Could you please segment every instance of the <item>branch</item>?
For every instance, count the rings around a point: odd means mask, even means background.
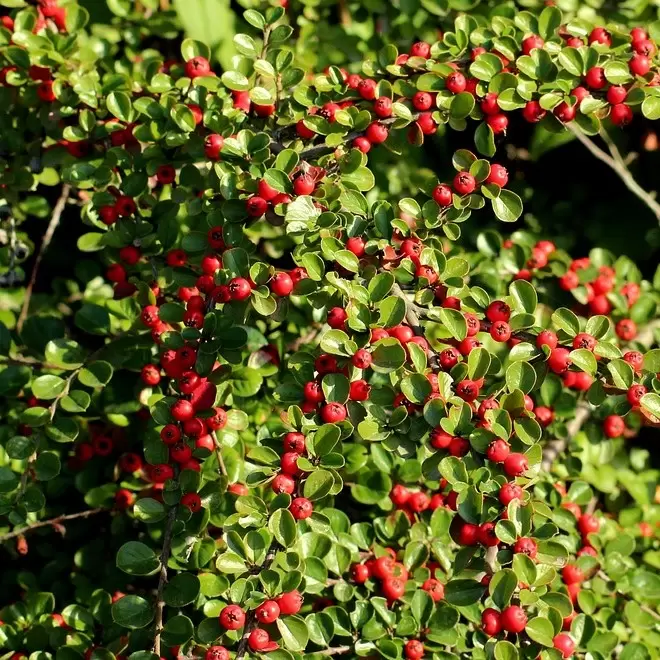
[[[211,434],[214,441],[215,448],[215,452],[218,463],[218,470],[221,475],[227,476],[227,472],[225,464],[221,453],[222,447],[215,431],[214,430]]]
[[[311,654],[326,656],[331,656],[344,654],[349,652],[354,648],[351,646],[341,646],[339,647],[329,648],[324,650],[311,652]]]
[[[36,529],[51,526],[55,526],[66,521],[85,518],[95,515],[108,509],[99,507],[97,508],[71,514],[61,515],[51,519],[35,522],[6,534],[0,536],[0,543],[25,534],[30,532]]]
[[[585,134],[577,127],[569,123],[567,127],[577,138],[593,155],[611,168],[619,177],[627,188],[647,206],[655,216],[657,221],[660,223],[660,204],[654,199],[653,195],[645,190],[639,185],[626,165],[616,147],[612,142],[609,136],[605,137],[604,130],[601,134],[612,154],[611,156],[601,149]]]
[[[242,660],[247,652],[249,635],[257,626],[257,622],[254,609],[247,613],[243,636],[239,642],[236,653],[235,660]],[[269,568],[274,560],[278,547],[277,542],[273,540],[268,550],[266,557],[264,561],[259,569],[259,573]]]
[[[43,258],[51,242],[55,232],[58,226],[72,187],[68,184],[64,184],[60,196],[53,210],[52,216],[43,238],[39,251],[36,256],[29,283],[25,293],[23,303],[16,326],[18,332],[21,332],[24,323],[27,317],[31,296],[35,285],[40,265]]]
[[[167,566],[171,553],[171,545],[173,533],[173,527],[176,516],[176,507],[172,506],[169,511],[163,538],[163,545],[160,557],[161,565],[156,599],[155,628],[153,650],[159,657],[161,653],[161,635],[163,628],[163,616],[165,603],[163,599],[163,592],[168,579],[167,572]]]
[[[576,409],[574,418],[567,424],[567,432],[565,438],[556,438],[549,441],[544,445],[541,466],[541,470],[545,473],[550,472],[552,465],[557,457],[565,450],[569,442],[577,433],[590,416],[591,412],[591,407],[585,402],[581,402]]]

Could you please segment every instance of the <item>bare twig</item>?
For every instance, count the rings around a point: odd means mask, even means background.
[[[331,656],[344,654],[349,652],[354,648],[351,646],[342,646],[338,647],[330,648],[319,651],[312,652],[313,654],[325,656]]]
[[[51,519],[35,522],[6,534],[0,536],[0,543],[25,534],[37,529],[50,526],[55,526],[70,520],[86,518],[97,514],[108,509],[100,508],[92,509],[71,514],[61,515]]]
[[[17,321],[16,328],[20,332],[27,317],[31,297],[36,281],[41,262],[51,242],[60,220],[70,193],[71,187],[69,184],[64,184],[60,196],[53,210],[52,216],[43,238],[40,248],[36,256],[29,283],[26,289],[22,307]]]
[[[248,641],[250,634],[257,624],[258,623],[255,616],[255,611],[252,610],[247,614],[244,629],[244,633],[238,645],[236,653],[235,660],[242,660],[247,652],[248,646]],[[270,546],[264,561],[259,569],[259,573],[269,568],[274,560],[278,546],[276,541],[273,541]]]
[[[227,476],[227,472],[225,464],[222,455],[222,447],[220,442],[215,431],[211,434],[214,441],[215,448],[215,452],[218,463],[218,470],[221,475]]]
[[[176,507],[171,507],[167,519],[163,539],[163,544],[160,559],[161,565],[157,590],[155,618],[155,626],[153,650],[159,657],[161,652],[161,636],[163,628],[163,618],[165,603],[163,599],[164,589],[168,579],[167,566],[171,553],[171,545],[173,533],[173,528],[176,516]]]
[[[287,349],[289,352],[293,352],[297,351],[306,344],[310,343],[317,337],[321,330],[323,326],[320,324],[315,324],[309,332],[303,335],[298,337],[293,341],[287,345]]]
[[[576,126],[569,123],[567,127],[577,138],[593,155],[611,168],[619,177],[627,188],[645,204],[652,212],[660,224],[660,204],[655,200],[654,196],[639,185],[626,165],[618,150],[609,137],[605,138],[605,133],[602,131],[601,135],[608,145],[612,155],[608,154],[597,146],[593,141]]]

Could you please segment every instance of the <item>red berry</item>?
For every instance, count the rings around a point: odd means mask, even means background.
[[[186,400],[180,399],[175,402],[171,407],[170,411],[173,418],[177,421],[182,422],[192,418],[195,412],[192,403]]]
[[[646,387],[640,384],[634,384],[627,390],[627,399],[630,405],[637,408],[640,404],[641,398],[645,395],[647,391]]]
[[[293,281],[289,274],[284,272],[279,272],[274,275],[269,284],[271,289],[274,294],[280,297],[286,297],[293,291],[294,285]]]
[[[627,94],[627,89],[620,85],[614,85],[608,88],[606,97],[608,102],[613,105],[620,104],[624,102],[626,98]]]
[[[340,307],[335,307],[330,309],[327,316],[327,322],[330,327],[336,329],[344,329],[345,325],[348,315],[344,309]]]
[[[570,356],[569,358],[570,351],[562,347],[552,349],[548,358],[548,366],[554,373],[561,374],[568,370],[571,363]]]
[[[578,529],[584,537],[590,533],[597,533],[600,527],[599,519],[590,514],[583,514],[578,520]]]
[[[351,577],[353,581],[357,584],[364,584],[369,578],[371,573],[369,567],[365,564],[354,564],[351,569]]]
[[[300,174],[295,177],[293,184],[293,188],[296,195],[309,195],[313,193],[316,185],[313,177],[309,174]]]
[[[573,564],[569,564],[562,569],[562,578],[565,584],[569,585],[574,584],[578,584],[584,581],[585,577],[581,570],[577,566]]]
[[[519,476],[528,470],[529,466],[527,457],[523,454],[519,453],[510,453],[506,458],[504,462],[504,470],[507,475],[511,477]]]
[[[296,590],[294,590],[283,594],[276,599],[276,601],[280,608],[280,613],[285,616],[298,614],[297,613],[301,610],[304,600],[302,595]]]
[[[500,489],[498,496],[500,501],[504,506],[508,506],[509,503],[515,499],[522,500],[523,496],[523,491],[522,487],[512,483],[508,483],[503,485]]]
[[[458,172],[453,181],[453,186],[457,193],[461,195],[467,195],[472,193],[476,187],[476,181],[473,175],[468,172]]]
[[[346,242],[346,248],[354,254],[359,257],[363,256],[365,252],[365,247],[366,243],[364,239],[360,237],[350,237]]]
[[[585,81],[588,87],[595,90],[599,90],[605,87],[607,83],[603,67],[594,66],[588,70],[585,76]]]
[[[638,76],[645,76],[650,70],[651,66],[651,62],[648,56],[642,54],[636,53],[629,62],[629,67],[632,74]]]
[[[440,184],[433,190],[433,198],[436,203],[441,206],[445,207],[451,205],[453,201],[453,196],[452,189],[448,185],[444,184]]]
[[[511,336],[511,329],[509,325],[506,321],[496,321],[492,326],[490,330],[490,334],[492,338],[496,341],[500,342],[504,342],[509,340]]]
[[[229,605],[224,607],[219,616],[219,622],[222,627],[227,630],[237,630],[243,627],[246,618],[245,613],[239,605]]]
[[[552,350],[557,347],[558,342],[558,338],[555,332],[551,330],[544,330],[539,333],[536,340],[536,344],[538,348],[543,348],[541,347],[546,346]]]
[[[185,71],[187,76],[192,79],[199,77],[208,75],[210,73],[211,69],[209,61],[205,58],[201,56],[197,56],[192,58],[185,63]]]
[[[360,349],[352,356],[352,364],[357,368],[362,370],[366,369],[370,367],[372,363],[372,358],[371,354],[368,350],[364,349]]]
[[[219,160],[222,149],[224,145],[224,137],[218,134],[210,134],[205,139],[205,145],[204,150],[206,157],[212,160]]]
[[[530,123],[536,123],[542,120],[545,116],[546,112],[541,106],[538,101],[528,101],[522,111],[523,116],[526,121]]]
[[[454,520],[458,520],[457,525],[456,541],[459,545],[468,546],[473,546],[477,544],[479,540],[479,526],[463,521],[459,518],[455,518]]]
[[[505,608],[502,612],[500,618],[503,629],[511,633],[519,633],[523,631],[527,622],[527,617],[523,609],[520,606],[512,605]]]
[[[424,111],[430,109],[433,103],[433,98],[430,93],[421,91],[415,93],[412,99],[412,103],[414,108],[418,111]]]
[[[570,105],[566,102],[562,102],[554,108],[553,113],[561,122],[566,123],[571,122],[575,118],[577,110],[575,105]]]
[[[500,300],[496,300],[489,305],[485,312],[487,319],[492,322],[501,321],[509,322],[511,314],[511,309],[508,304]]]
[[[617,415],[608,415],[605,419],[603,425],[603,431],[608,438],[613,438],[620,437],[625,432],[625,423],[623,418]]]
[[[202,508],[201,497],[196,493],[188,493],[183,495],[181,499],[181,504],[187,508],[193,513],[198,511]]]
[[[362,98],[366,100],[374,100],[375,98],[377,84],[374,80],[370,79],[364,79],[359,82],[357,87],[357,91]]]
[[[563,658],[569,658],[573,655],[575,648],[575,643],[569,635],[565,633],[560,633],[553,638],[553,645],[555,649],[559,650]]]
[[[280,608],[275,600],[267,600],[255,609],[255,617],[260,623],[269,624],[274,622],[279,618],[280,612]]]
[[[492,164],[490,170],[488,177],[486,179],[486,183],[491,183],[503,187],[507,185],[508,179],[508,174],[507,170],[504,166],[497,164]]]
[[[486,95],[479,105],[483,113],[487,115],[493,115],[499,113],[499,106],[497,102],[498,96],[496,93],[491,92],[486,94]]]
[[[362,136],[357,136],[353,141],[353,146],[358,149],[363,153],[368,153],[371,148],[371,143],[366,137]]]
[[[458,72],[451,73],[446,79],[445,83],[447,90],[454,94],[457,94],[465,91],[466,87],[466,78],[462,73]]]
[[[309,518],[313,512],[313,505],[311,501],[302,497],[297,497],[291,502],[289,509],[296,520],[303,520]]]
[[[431,597],[434,602],[438,602],[444,598],[444,585],[436,579],[432,578],[428,578],[422,585],[422,589],[428,593]]]
[[[250,217],[260,217],[265,214],[268,209],[268,202],[262,198],[256,195],[247,199],[246,204],[246,211]]]
[[[539,48],[543,48],[544,41],[539,35],[533,35],[526,38],[522,41],[522,50],[525,55],[529,55],[535,49]]]
[[[522,537],[517,540],[513,547],[514,553],[520,553],[528,555],[532,559],[536,558],[538,549],[536,542],[530,538]]]
[[[278,474],[271,483],[271,489],[277,494],[283,494],[281,493],[291,494],[295,491],[295,483],[294,479],[290,476],[286,474]]]
[[[392,102],[390,98],[385,96],[381,96],[375,100],[374,105],[374,112],[376,116],[382,119],[389,118],[392,114]]]
[[[489,460],[498,463],[503,463],[510,453],[510,446],[504,439],[496,439],[489,444],[486,451],[486,455]]]
[[[610,113],[610,118],[613,124],[617,126],[624,126],[630,123],[633,118],[633,111],[629,106],[622,103],[620,103],[613,106]]]
[[[367,128],[365,132],[365,136],[371,144],[379,144],[383,142],[387,139],[389,132],[387,128],[382,124],[378,122],[372,122]]]
[[[637,336],[637,328],[635,322],[630,319],[621,319],[616,325],[616,333],[621,339],[625,341],[629,341],[633,339]]]
[[[205,653],[204,660],[229,660],[230,656],[226,648],[222,646],[215,645],[208,648]]]
[[[255,652],[266,651],[270,648],[273,643],[271,642],[269,633],[265,630],[260,628],[256,628],[251,631],[248,637],[248,645],[250,649]],[[276,644],[272,649],[276,648]]]
[[[627,351],[623,356],[623,360],[632,366],[636,372],[641,371],[643,366],[644,358],[640,352],[636,351]]]
[[[499,612],[492,608],[487,608],[482,612],[481,619],[481,627],[483,631],[487,636],[492,637],[500,633],[502,629],[501,616]]]
[[[589,44],[598,43],[604,45],[608,47],[611,46],[611,36],[609,32],[603,27],[595,27],[591,32],[588,39]]]
[[[158,385],[161,379],[160,370],[154,365],[150,364],[144,366],[141,371],[141,377],[143,381],[146,385],[153,386]]]
[[[321,408],[321,418],[326,423],[338,423],[346,419],[347,414],[345,406],[336,402],[332,402],[325,405]]]
[[[506,131],[508,124],[508,117],[503,113],[496,113],[487,115],[486,122],[496,136],[497,135],[503,133]]]
[[[388,600],[397,600],[402,597],[405,592],[405,582],[403,579],[396,577],[387,577],[383,582],[381,587],[382,593]]]
[[[229,294],[232,300],[237,300],[239,301],[244,300],[251,295],[251,288],[250,284],[246,279],[238,277],[230,280],[228,284]]]
[[[479,526],[478,537],[480,544],[486,547],[493,547],[499,545],[499,540],[495,533],[495,522],[486,522]]]
[[[408,640],[404,646],[404,655],[407,660],[420,660],[424,655],[424,646],[422,642],[418,640]]]
[[[426,59],[430,58],[431,47],[428,43],[424,42],[417,42],[412,45],[410,52],[410,57],[420,57]]]

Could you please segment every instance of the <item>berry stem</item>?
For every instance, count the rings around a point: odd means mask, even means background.
[[[601,149],[586,135],[577,127],[568,122],[567,127],[577,138],[595,157],[603,162],[616,172],[627,188],[647,206],[655,216],[657,221],[660,223],[660,205],[654,198],[652,194],[642,188],[637,182],[621,157],[618,150],[609,137],[604,136],[605,130],[601,131],[601,136],[606,143],[612,155],[611,156]]]
[[[218,470],[221,475],[226,476],[228,475],[226,468],[222,455],[222,447],[220,442],[215,431],[211,433],[215,446],[215,452],[218,463]]]
[[[45,254],[49,247],[56,230],[58,227],[72,187],[68,184],[64,184],[62,188],[60,196],[57,201],[53,210],[52,216],[45,233],[40,247],[35,259],[29,283],[26,289],[21,309],[16,326],[17,331],[20,333],[27,316],[32,293],[37,277],[41,262]]]

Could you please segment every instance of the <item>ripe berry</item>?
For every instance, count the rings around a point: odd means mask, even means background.
[[[365,401],[369,399],[371,388],[367,382],[368,381],[362,379],[350,382],[349,395],[350,400],[357,401]]]
[[[585,76],[585,81],[589,88],[596,90],[599,90],[605,87],[607,83],[605,76],[603,67],[594,66],[588,70]]]
[[[486,122],[496,136],[497,135],[503,133],[506,131],[508,124],[508,117],[503,113],[496,113],[487,115]]]
[[[404,646],[404,655],[407,660],[420,660],[424,655],[424,646],[422,642],[418,640],[408,640]]]
[[[222,149],[224,145],[224,137],[218,134],[210,134],[205,139],[205,145],[204,150],[206,157],[210,160],[219,160]]]
[[[202,508],[201,497],[196,493],[187,493],[182,496],[181,501],[182,506],[184,506],[194,513],[198,511]]]
[[[543,48],[544,41],[539,35],[533,35],[526,38],[522,41],[522,50],[525,55],[529,55],[535,49],[539,48]]]
[[[468,172],[458,172],[454,178],[453,183],[454,188],[458,194],[463,195],[471,194],[476,189],[476,181],[473,175]]]
[[[608,415],[605,419],[603,425],[603,430],[607,438],[613,438],[620,437],[625,432],[625,423],[623,418],[617,415]]]
[[[158,385],[161,379],[160,370],[155,365],[149,364],[143,367],[141,371],[141,378],[143,382],[147,385],[152,386]]]
[[[219,622],[222,627],[227,630],[237,630],[243,627],[246,618],[245,613],[239,605],[229,605],[224,607],[219,616]]]
[[[529,466],[528,459],[524,454],[518,453],[510,453],[506,458],[504,462],[504,470],[507,475],[511,477],[519,476],[528,470]]]
[[[309,139],[313,138],[316,134],[314,130],[306,126],[303,119],[302,119],[297,122],[296,127],[296,132],[299,137],[303,139]]]
[[[183,442],[179,442],[173,446],[170,450],[170,458],[176,462],[180,464],[184,464],[188,462],[192,457],[192,449],[188,445]]]
[[[492,322],[501,321],[509,322],[511,314],[511,308],[504,301],[496,300],[489,305],[485,312],[487,319]]]
[[[629,67],[632,74],[638,76],[644,76],[650,71],[651,65],[650,59],[645,55],[636,53],[629,62]]]
[[[458,520],[457,526],[456,541],[459,545],[468,546],[473,546],[477,544],[479,540],[479,526],[465,522],[459,519],[455,518],[455,520]]]
[[[640,404],[641,399],[647,392],[646,387],[640,384],[634,384],[627,390],[627,399],[630,405],[637,408]]]
[[[492,338],[496,341],[500,342],[504,342],[509,340],[511,336],[511,329],[509,325],[506,321],[496,321],[492,326],[490,330],[490,334]]]
[[[239,301],[244,300],[251,295],[251,287],[249,282],[243,278],[237,277],[229,281],[228,286],[229,294],[232,300],[237,300]]]
[[[548,366],[554,373],[561,374],[568,370],[571,363],[570,356],[569,358],[570,350],[560,347],[551,350],[550,356],[548,358]]]
[[[351,569],[351,577],[353,581],[357,584],[363,584],[369,579],[370,575],[370,571],[369,567],[365,564],[354,564]]]
[[[494,184],[503,187],[507,185],[508,179],[508,174],[507,170],[504,166],[497,164],[492,164],[490,170],[489,174],[485,182]]]
[[[413,97],[412,100],[413,107],[418,111],[424,111],[430,109],[433,103],[433,97],[427,92],[416,92]]]
[[[291,502],[289,509],[296,520],[303,520],[309,518],[313,512],[313,505],[311,501],[302,497],[297,497]]]
[[[204,656],[204,660],[229,660],[229,653],[225,647],[215,645],[207,649]]]
[[[283,594],[276,598],[276,601],[280,608],[280,613],[285,616],[297,614],[302,607],[304,600],[302,595],[296,590],[294,590]]]
[[[347,414],[345,406],[336,402],[332,402],[325,405],[321,408],[321,418],[326,423],[338,423],[346,419]]]
[[[283,494],[281,493],[291,494],[295,491],[295,482],[293,478],[289,475],[285,474],[278,474],[271,483],[271,489],[277,494]]]
[[[481,618],[481,626],[483,631],[487,636],[492,637],[500,633],[502,629],[501,617],[499,612],[492,608],[486,608],[483,612]]]
[[[581,570],[574,564],[569,564],[562,569],[562,578],[565,584],[569,585],[574,584],[578,584],[584,581],[585,577]]]
[[[489,444],[486,451],[486,455],[489,460],[498,463],[503,463],[510,453],[510,446],[504,439],[496,439]]]
[[[606,97],[608,102],[613,105],[620,104],[624,102],[627,96],[627,90],[624,86],[620,85],[614,85],[608,88]]]
[[[445,81],[446,88],[453,94],[457,94],[465,91],[466,87],[466,78],[462,73],[458,72],[454,72],[447,77]]]
[[[303,174],[301,173],[295,177],[293,184],[293,188],[296,195],[308,195],[312,194],[315,188],[315,182],[313,177],[309,174]]]
[[[374,112],[376,116],[382,119],[390,117],[392,114],[392,102],[390,98],[385,96],[382,96],[375,100],[374,105]]]
[[[423,492],[419,491],[411,494],[407,502],[408,508],[412,511],[416,513],[420,513],[424,511],[429,508],[430,503],[430,499],[428,495]]]
[[[388,600],[394,601],[402,597],[405,592],[405,581],[397,577],[387,577],[383,582],[381,587],[382,593]]]
[[[269,284],[272,292],[279,297],[286,297],[293,291],[294,285],[293,281],[289,274],[284,272],[279,272],[274,275]]]
[[[633,118],[633,110],[627,105],[620,103],[613,106],[610,113],[610,118],[613,124],[617,126],[624,126],[630,123]]]
[[[378,122],[372,122],[367,128],[365,132],[365,136],[371,144],[379,144],[386,141],[389,134],[388,128],[382,124]]]
[[[585,514],[580,516],[578,520],[578,529],[584,537],[590,533],[597,533],[600,527],[599,519],[590,514]]]
[[[370,79],[364,79],[359,82],[357,87],[357,91],[362,98],[366,100],[374,100],[375,98],[377,84],[374,80]]]
[[[169,465],[165,464],[157,464],[152,467],[149,472],[149,475],[152,482],[155,483],[161,484],[174,477],[174,472],[173,468]]]
[[[530,123],[536,123],[542,120],[545,116],[546,112],[541,106],[538,101],[528,101],[522,111],[523,116],[526,121]]]
[[[500,489],[498,496],[500,501],[504,506],[508,506],[509,503],[515,499],[522,500],[523,496],[523,491],[522,487],[512,483],[508,483],[503,485]]]
[[[630,319],[621,319],[616,325],[616,333],[621,339],[625,341],[629,341],[635,338],[637,334],[637,328],[635,322]]]
[[[249,216],[257,218],[262,216],[268,209],[268,202],[262,198],[256,195],[247,199],[246,204],[246,211]]]
[[[588,39],[589,44],[598,43],[604,45],[608,47],[611,46],[611,36],[609,32],[603,27],[595,27],[591,32]]]
[[[549,426],[552,422],[554,418],[554,411],[550,408],[543,406],[539,406],[534,409],[535,415],[537,419],[541,426],[545,427]]]
[[[115,503],[115,507],[120,510],[125,510],[131,506],[132,506],[135,501],[135,494],[127,489],[119,489],[115,494],[114,499]]]
[[[362,136],[357,136],[353,141],[352,145],[363,153],[368,153],[371,149],[371,143],[366,137]]]
[[[280,608],[275,600],[267,600],[255,609],[255,617],[260,623],[269,624],[274,622],[279,618],[280,612]]]
[[[364,239],[360,237],[350,237],[346,242],[346,248],[354,254],[359,257],[363,256],[365,252],[365,247],[366,243]]]
[[[502,628],[508,632],[517,634],[523,631],[527,622],[527,617],[524,611],[520,606],[510,605],[503,610],[500,617]]]
[[[575,118],[576,114],[576,105],[570,105],[566,102],[562,102],[554,108],[553,113],[561,122],[566,123],[571,122]]]
[[[255,652],[265,651],[270,648],[273,643],[271,642],[269,633],[265,630],[260,628],[256,628],[251,631],[248,637],[248,645],[250,649]],[[277,647],[273,647],[273,649]]]
[[[330,327],[334,329],[344,329],[346,321],[348,317],[347,313],[343,308],[339,307],[335,307],[330,309],[327,316],[327,322]]]
[[[444,184],[440,184],[433,190],[433,198],[436,203],[441,206],[445,207],[451,205],[453,201],[453,195],[452,190],[449,185]]]
[[[454,347],[450,347],[440,352],[439,358],[439,362],[441,367],[444,371],[448,371],[452,369],[458,362],[460,358],[460,354],[458,350]]]
[[[470,402],[475,400],[479,394],[479,387],[476,382],[465,378],[456,385],[456,394],[465,401]]]
[[[185,63],[185,75],[192,79],[199,77],[208,75],[211,70],[209,61],[205,58],[201,56],[197,56],[192,58]]]
[[[170,409],[173,418],[177,421],[182,422],[192,418],[195,412],[192,403],[186,400],[180,399],[173,404]]]
[[[538,549],[536,542],[533,539],[524,537],[517,539],[517,540],[513,547],[514,553],[520,553],[525,554],[532,559],[536,558]]]
[[[410,52],[410,57],[420,57],[426,59],[430,57],[431,46],[425,42],[417,42],[412,45]]]
[[[493,547],[499,545],[499,540],[495,533],[495,522],[486,522],[479,526],[478,539],[480,544],[486,547]]]
[[[499,107],[497,101],[498,97],[497,93],[487,93],[483,100],[481,101],[480,106],[483,113],[487,115],[493,115],[499,112]]]
[[[370,352],[365,349],[359,349],[352,357],[351,361],[353,365],[358,369],[366,369],[370,367],[372,363],[372,357]]]
[[[555,649],[559,650],[563,658],[569,658],[573,655],[575,648],[575,643],[569,635],[565,633],[560,633],[553,638],[553,645]]]
[[[434,602],[438,602],[444,598],[444,585],[436,579],[432,578],[428,578],[422,585],[422,589],[428,593],[431,597]]]
[[[432,116],[432,112],[424,112],[419,115],[417,121],[417,125],[424,135],[429,135],[434,134],[437,130],[437,125],[435,121]]]
[[[643,366],[644,358],[640,352],[636,351],[627,351],[623,356],[623,360],[632,366],[635,371],[637,372],[641,370]]]

